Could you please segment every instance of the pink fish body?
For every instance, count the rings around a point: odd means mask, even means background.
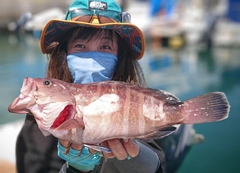
[[[67,83],[56,79],[30,78],[25,78],[21,89],[21,93],[12,103],[8,108],[9,112],[18,113],[32,113],[40,129],[44,135],[53,135],[58,138],[64,139],[81,144],[97,144],[105,140],[116,138],[146,139],[165,136],[169,134],[175,130],[174,125],[185,124],[191,124],[220,121],[228,117],[230,106],[224,93],[219,92],[215,92],[196,97],[183,102],[173,95],[165,91],[139,87],[121,82],[112,81],[87,84],[82,85],[80,84]]]

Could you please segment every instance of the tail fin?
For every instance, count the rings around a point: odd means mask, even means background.
[[[211,122],[220,121],[227,118],[230,108],[230,106],[225,94],[221,92],[213,92],[207,94],[196,97],[195,97],[184,102],[184,111],[183,113],[185,118],[184,119],[182,123],[187,124],[195,124],[200,123]]]

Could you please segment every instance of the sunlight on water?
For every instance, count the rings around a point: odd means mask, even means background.
[[[24,77],[44,77],[46,66],[46,58],[40,53],[39,40],[35,39],[30,35],[12,35],[0,34],[0,50],[1,54],[0,63],[0,99],[0,124],[17,119],[23,119],[24,115],[10,114],[7,109],[8,105],[19,95],[23,80]]]
[[[155,88],[164,89],[178,96],[181,100],[185,100],[195,96],[209,92],[218,91],[225,92],[231,106],[229,118],[221,122],[201,124],[194,126],[197,132],[204,135],[205,139],[203,143],[194,145],[191,149],[178,173],[183,173],[190,172],[199,173],[203,172],[212,173],[239,172],[240,170],[239,162],[240,158],[240,140],[239,136],[240,132],[239,124],[240,118],[239,114],[240,110],[239,104],[240,92],[240,48],[213,48],[209,50],[190,48],[186,48],[182,50],[176,51],[165,49],[155,52],[148,50],[141,62],[149,86]]]

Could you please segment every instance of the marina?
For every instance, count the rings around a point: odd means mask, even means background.
[[[224,92],[228,98],[231,107],[230,111],[229,118],[223,121],[214,123],[194,125],[196,132],[203,135],[205,139],[201,144],[194,144],[178,172],[179,173],[191,172],[198,173],[224,173],[229,172],[236,173],[240,172],[240,167],[239,163],[240,157],[240,128],[239,126],[240,118],[239,114],[240,110],[239,100],[240,96],[240,47],[238,38],[235,43],[227,44],[213,44],[210,48],[203,44],[185,44],[179,41],[179,39],[171,40],[160,39],[163,45],[156,44],[151,37],[147,37],[146,46],[146,51],[143,57],[140,61],[148,86],[152,88],[165,90],[178,96],[182,101],[205,93],[217,91]],[[0,31],[0,51],[1,53],[0,64],[0,137],[2,140],[0,147],[0,162],[14,167],[15,163],[15,144],[17,136],[24,122],[25,115],[15,114],[9,113],[7,109],[9,105],[19,94],[24,77],[41,78],[45,76],[47,65],[47,57],[41,53],[39,41],[32,33],[26,32],[10,32],[4,29]],[[129,7],[130,14],[132,11],[132,22],[137,25],[148,35],[149,15],[148,8],[143,8],[147,3],[143,1]],[[3,13],[3,8],[10,8],[11,4],[9,0],[5,5],[0,7],[1,26],[18,19],[17,17],[13,17],[3,20],[1,18],[7,17]],[[29,2],[28,9],[35,9],[36,13],[42,11],[45,1],[36,1],[35,7]],[[19,6],[19,11],[14,15],[19,17],[26,10],[27,6]],[[65,9],[69,2],[69,0],[58,1],[59,7]],[[239,27],[239,23],[233,23],[231,32],[237,33],[240,31],[234,29]],[[219,25],[222,27],[227,25],[223,19]],[[218,43],[226,43],[226,37],[220,37],[224,40]],[[50,6],[55,6],[56,1],[51,1]],[[168,46],[173,45],[170,41],[175,41],[175,46]],[[18,6],[20,1],[15,4],[14,9]],[[139,10],[144,11],[139,19],[140,14]],[[40,8],[36,10],[36,5]],[[140,19],[144,19],[141,23]],[[232,36],[231,33],[227,36]],[[0,171],[2,165],[0,164]],[[219,30],[219,33],[223,32]]]

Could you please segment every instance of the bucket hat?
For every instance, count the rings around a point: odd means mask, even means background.
[[[66,12],[65,20],[61,20],[57,19],[51,20],[46,24],[42,31],[40,39],[41,49],[43,53],[46,53],[46,49],[52,42],[56,41],[57,37],[73,27],[89,27],[103,29],[109,29],[113,30],[119,34],[125,41],[130,47],[133,52],[136,59],[141,59],[144,53],[145,43],[143,35],[140,29],[136,26],[130,23],[130,19],[131,17],[129,13],[123,12],[118,4],[113,0],[75,0],[70,5]]]

